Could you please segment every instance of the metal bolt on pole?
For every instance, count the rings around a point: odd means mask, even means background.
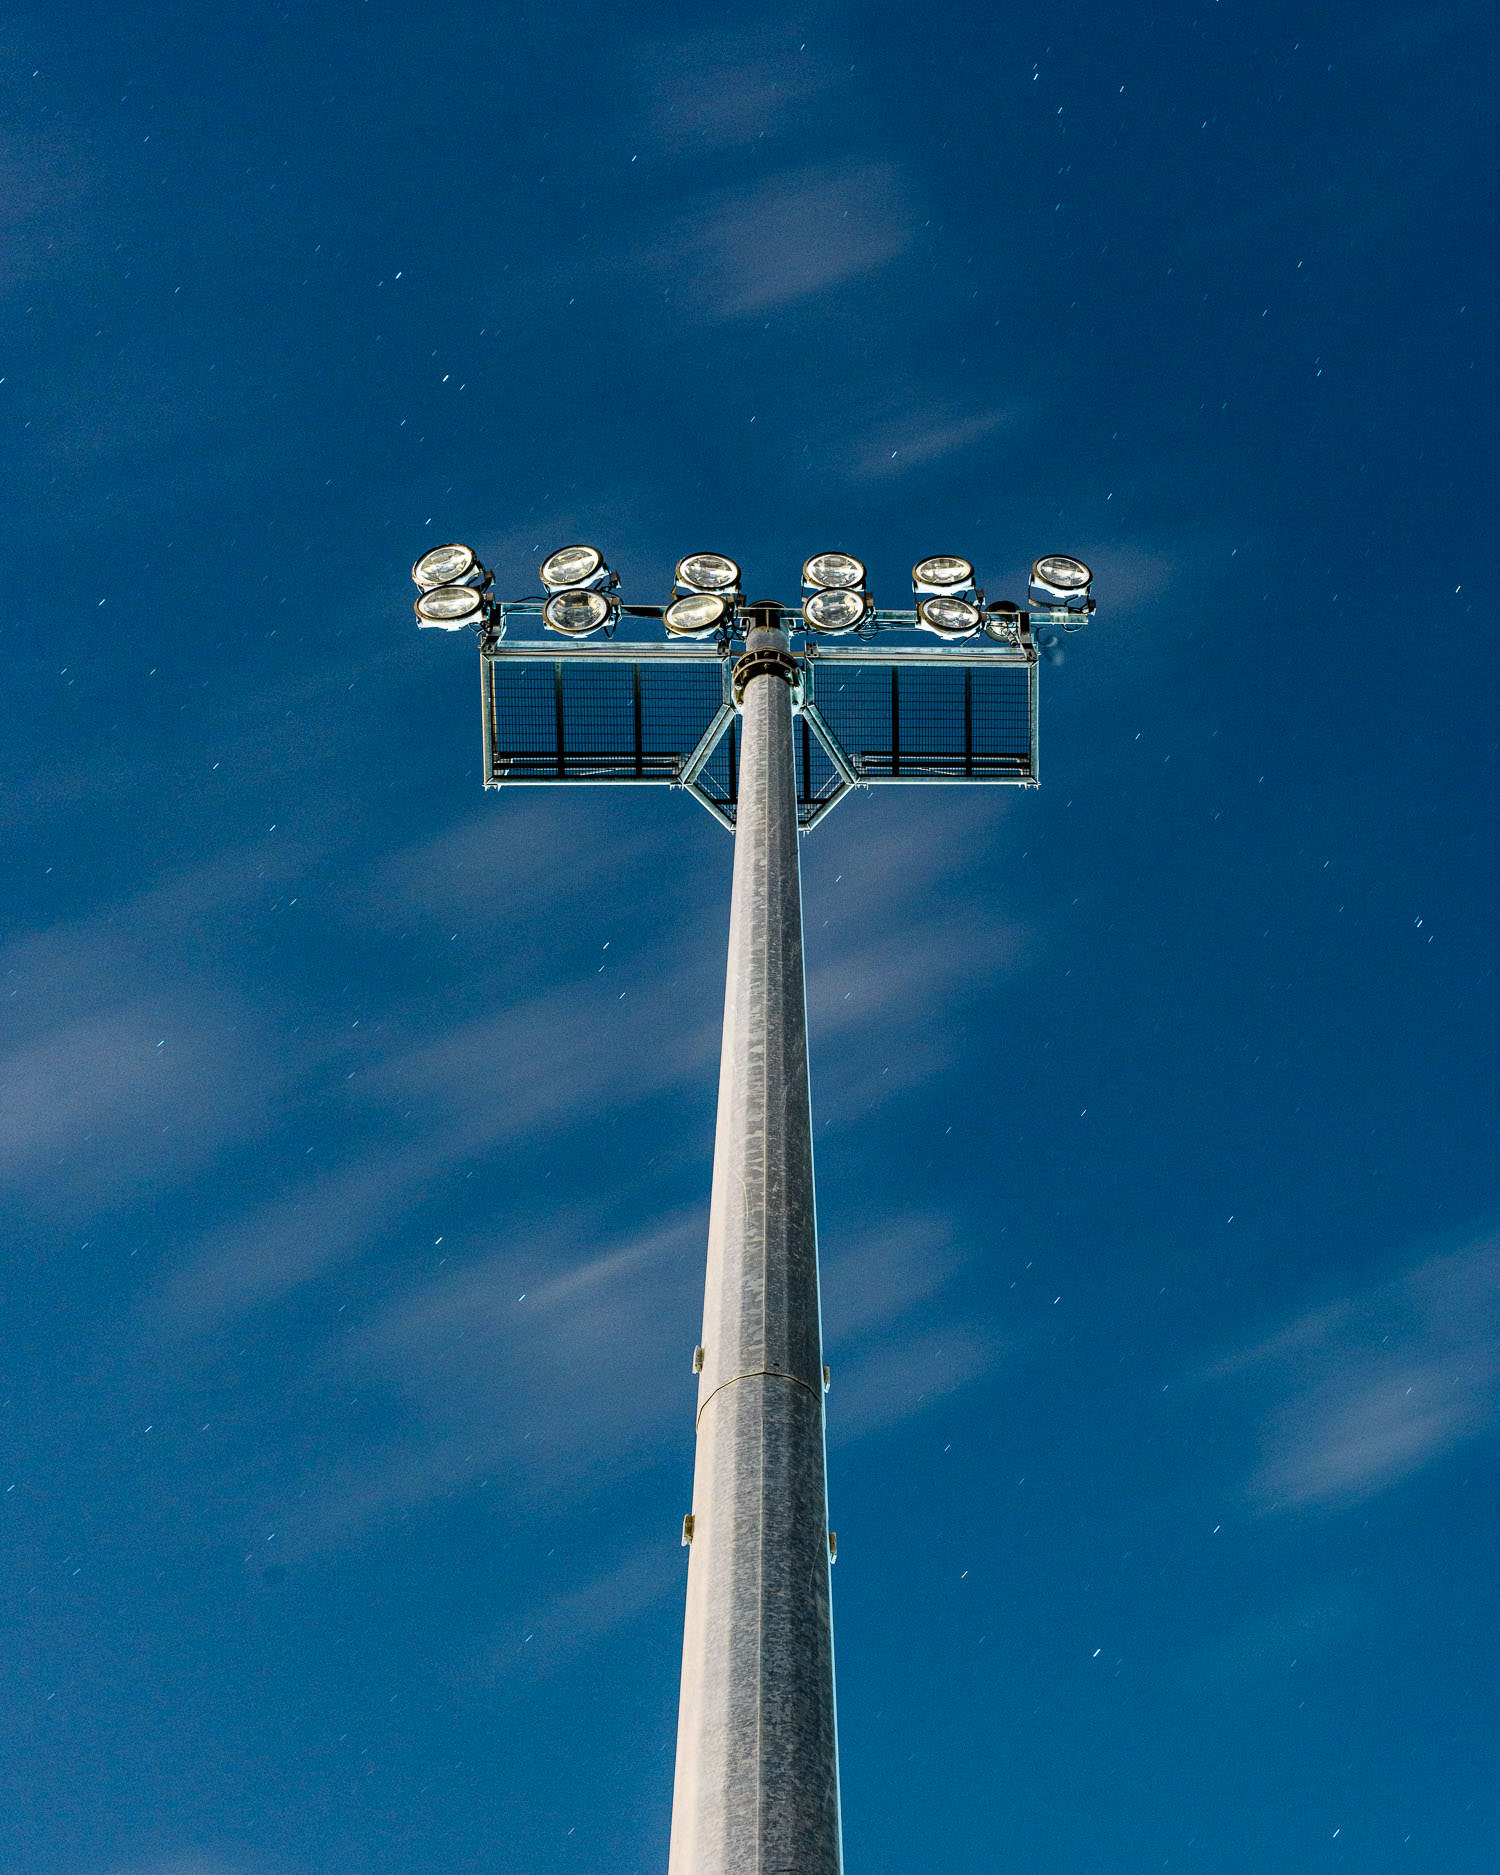
[[[709,1235],[685,1631],[669,1875],[839,1875],[841,1853],[830,1598],[821,1337],[791,693],[796,667],[775,610],[759,607],[743,661],[742,737],[724,1021]]]

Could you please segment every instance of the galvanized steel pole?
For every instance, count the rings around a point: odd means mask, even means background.
[[[741,748],[727,979],[705,1296],[690,1553],[669,1875],[839,1875],[841,1860],[824,1445],[823,1384],[789,651],[775,608],[756,608],[744,658]]]

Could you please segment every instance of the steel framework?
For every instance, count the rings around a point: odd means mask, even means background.
[[[710,644],[611,635],[589,642],[520,635],[514,628],[545,623],[542,600],[486,603],[480,627],[484,785],[664,785],[683,787],[736,836],[702,1337],[692,1360],[699,1379],[693,1500],[682,1531],[690,1548],[669,1875],[839,1875],[842,1867],[829,1569],[836,1551],[826,1510],[825,1367],[821,1336],[798,839],[853,789],[890,785],[1037,785],[1039,626],[1077,627],[1092,609],[990,607],[984,636],[958,643],[920,642],[915,611],[871,611],[855,643],[820,641],[794,610],[771,601],[736,607],[732,625]],[[662,617],[660,608],[621,607],[611,624]]]

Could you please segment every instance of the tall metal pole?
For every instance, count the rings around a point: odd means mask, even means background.
[[[840,1875],[841,1861],[824,1442],[823,1383],[789,651],[775,608],[752,608],[758,621],[747,636],[729,950],[707,1266],[690,1551],[669,1875]]]

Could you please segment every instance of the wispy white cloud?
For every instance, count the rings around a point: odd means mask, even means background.
[[[598,1213],[502,1215],[487,1253],[426,1275],[363,1319],[346,1312],[308,1359],[305,1384],[385,1403],[386,1435],[352,1448],[336,1440],[298,1467],[256,1486],[282,1549],[338,1547],[360,1531],[488,1479],[497,1501],[585,1497],[622,1465],[650,1463],[676,1412],[691,1437],[686,1353],[697,1330],[706,1218],[695,1213],[622,1233],[604,1201]],[[259,1311],[273,1324],[296,1296],[388,1246],[435,1190],[481,1159],[493,1167],[540,1135],[586,1144],[601,1114],[693,1093],[701,1098],[704,1210],[721,1011],[722,954],[717,943],[658,946],[532,995],[507,964],[497,1004],[456,989],[457,1018],[428,989],[359,1026],[311,1040],[300,1078],[347,1103],[342,1161],[313,1174],[299,1152],[263,1197],[185,1244],[145,1309],[157,1353]],[[838,1089],[841,1122],[945,1065],[961,1045],[951,1015],[1017,965],[1023,936],[985,910],[971,858],[999,804],[956,805],[940,822],[885,802],[809,863],[809,984],[818,1074]],[[834,1436],[845,1438],[891,1425],[991,1370],[1002,1351],[986,1325],[963,1319],[945,1292],[964,1261],[943,1218],[901,1218],[832,1257],[827,1289],[831,1346],[838,1370]],[[340,918],[444,927],[451,893],[488,954],[504,959],[524,944],[512,927],[567,930],[594,909],[601,887],[588,844],[560,841],[552,802],[535,812],[475,815],[339,887]],[[619,865],[621,889],[637,871],[672,864],[658,830]],[[727,923],[719,870],[698,894]],[[663,1372],[683,1375],[683,1397],[660,1385]]]
[[[306,850],[271,851],[258,846],[220,855],[87,918],[15,938],[0,955],[11,1044],[0,1056],[0,1186],[10,1186],[37,1215],[75,1218],[161,1190],[265,1127],[267,1098],[279,1077],[261,1013],[241,991],[219,978],[200,958],[201,936],[308,863]]]
[[[974,854],[990,848],[986,829],[1008,804],[992,801],[945,802],[942,815],[932,814],[930,803],[905,801],[889,793],[834,810],[848,816],[839,827],[837,848],[808,846],[808,990],[815,1110],[823,1111],[824,1090],[838,1088],[837,1103],[826,1110],[841,1124],[870,1110],[892,1094],[930,1080],[953,1062],[964,1046],[961,1029],[964,1006],[1025,965],[1031,934],[996,910],[990,879],[974,870]]]
[[[418,1284],[328,1356],[339,1369],[403,1402],[403,1431],[387,1443],[343,1455],[310,1478],[285,1519],[287,1546],[337,1544],[372,1524],[489,1477],[499,1499],[576,1498],[627,1465],[647,1462],[654,1437],[674,1411],[691,1415],[687,1349],[696,1326],[706,1218],[693,1213],[657,1222],[637,1235],[603,1240],[583,1216],[554,1218],[544,1230],[519,1230],[492,1256]],[[684,1376],[680,1399],[659,1385],[664,1370]]]
[[[848,473],[860,480],[892,479],[910,471],[959,454],[1019,421],[1017,413],[1008,409],[997,409],[961,416],[938,409],[929,409],[884,422],[855,447]]]
[[[674,1537],[638,1548],[608,1570],[524,1613],[490,1651],[481,1669],[495,1674],[520,1670],[541,1677],[566,1664],[605,1635],[625,1625],[666,1598],[685,1595],[685,1562],[679,1541]]]
[[[809,52],[803,35],[789,27],[709,25],[679,36],[650,41],[637,56],[637,77],[646,107],[645,129],[657,147],[672,153],[697,154],[757,142],[781,127],[796,107],[826,92],[837,80],[827,56]]]
[[[1276,1334],[1213,1369],[1215,1378],[1253,1387],[1263,1400],[1263,1459],[1246,1486],[1251,1503],[1266,1511],[1353,1505],[1393,1486],[1495,1428],[1500,1410],[1500,1238],[1488,1238],[1457,1253],[1429,1258],[1396,1278],[1297,1317]]]
[[[96,1864],[90,1866],[85,1875],[260,1875],[260,1865],[254,1867],[239,1858],[227,1859],[221,1855],[187,1852],[125,1863],[111,1863],[102,1868]]]
[[[992,1371],[1006,1351],[1004,1343],[989,1324],[960,1317],[942,1294],[968,1259],[955,1239],[953,1221],[940,1213],[901,1216],[828,1260],[823,1291],[828,1356],[836,1378],[829,1404],[830,1439],[841,1442],[891,1427]]]
[[[88,252],[88,226],[95,218],[83,137],[59,123],[41,123],[34,107],[23,115],[13,109],[11,98],[0,89],[0,295],[12,295],[43,277],[72,269]],[[17,75],[25,53],[8,45],[7,67]]]
[[[445,919],[477,910],[490,913],[513,905],[528,920],[536,918],[544,906],[598,885],[599,867],[609,863],[609,854],[599,852],[599,843],[577,837],[576,800],[565,791],[551,797],[537,791],[519,813],[508,796],[500,809],[487,800],[484,809],[450,824],[434,836],[379,859],[362,882],[357,898],[344,906],[349,922],[394,924],[418,915]]]
[[[418,1188],[448,1164],[448,1156],[425,1145],[402,1152],[378,1152],[300,1186],[287,1196],[258,1207],[199,1239],[147,1307],[148,1319],[167,1336],[202,1333],[253,1308],[273,1303],[339,1264],[357,1257],[404,1215]]]
[[[878,270],[904,252],[912,233],[912,215],[900,175],[892,164],[854,164],[789,172],[752,188],[706,198],[684,216],[655,257],[685,299],[712,317],[730,319],[754,315],[817,295]]]
[[[992,1371],[1005,1351],[999,1338],[977,1324],[955,1324],[910,1338],[904,1337],[880,1343],[840,1366],[837,1381],[838,1400],[830,1398],[829,1429],[831,1442],[840,1443],[894,1426]]]
[[[1087,557],[1095,577],[1094,588],[1102,611],[1106,606],[1111,617],[1122,617],[1159,604],[1167,597],[1180,570],[1180,555],[1172,555],[1153,546],[1120,542],[1106,542],[1087,546]],[[1205,571],[1200,565],[1193,571]]]
[[[886,1329],[951,1280],[965,1260],[954,1241],[952,1219],[936,1214],[912,1214],[897,1218],[834,1256],[825,1259],[823,1316],[828,1347],[837,1355],[861,1337]]]
[[[1335,1648],[1359,1628],[1364,1612],[1346,1586],[1339,1585],[1320,1595],[1304,1596],[1256,1613],[1240,1625],[1195,1648],[1183,1661],[1184,1675],[1209,1697],[1223,1698],[1225,1685],[1242,1686],[1282,1674]]]

